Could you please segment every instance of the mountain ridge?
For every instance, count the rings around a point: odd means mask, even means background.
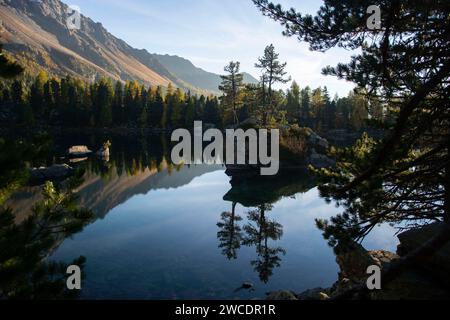
[[[116,80],[135,80],[146,85],[159,85],[165,87],[170,83],[175,86],[195,93],[208,94],[218,94],[218,85],[220,81],[220,75],[209,72],[197,67],[190,61],[182,57],[150,53],[145,49],[138,49],[131,46],[121,39],[114,36],[99,22],[94,22],[91,18],[80,15],[80,30],[69,30],[65,24],[68,17],[68,6],[59,0],[0,0],[0,17],[2,29],[1,36],[4,49],[34,73],[43,68],[52,75],[63,76],[68,74],[80,77],[90,81],[102,76],[106,76]],[[258,81],[250,75],[245,73],[246,82],[254,83]]]

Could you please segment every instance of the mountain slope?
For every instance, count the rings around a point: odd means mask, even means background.
[[[167,86],[172,80],[155,72],[151,69],[149,61],[143,62],[134,56],[135,50],[124,42],[108,33],[99,23],[94,23],[91,19],[81,16],[81,30],[69,30],[66,26],[67,6],[59,1],[55,0],[46,0],[41,2],[24,0],[7,0],[1,6],[0,14],[4,30],[2,36],[6,41],[5,49],[18,56],[19,60],[29,58],[51,72],[60,75],[69,73],[87,78],[103,75],[122,80],[134,79],[151,84]]]
[[[211,166],[207,165],[191,166],[185,166],[179,171],[175,170],[169,174],[167,167],[163,164],[163,169],[160,173],[156,170],[147,169],[134,175],[123,174],[119,176],[114,169],[110,179],[103,179],[98,175],[88,171],[84,176],[84,182],[77,188],[76,192],[78,199],[78,203],[83,207],[93,210],[97,217],[102,218],[113,209],[125,202],[132,197],[141,194],[146,194],[153,190],[168,189],[183,187],[188,184],[194,179],[204,174],[224,169],[218,165]],[[23,188],[12,196],[5,204],[16,213],[16,222],[20,222],[30,214],[35,203],[42,200],[42,186],[29,186]]]
[[[154,57],[169,71],[178,78],[197,87],[206,89],[210,91],[216,92],[218,91],[218,87],[221,81],[220,75],[205,71],[202,69],[194,66],[189,60],[176,56],[154,54]],[[258,82],[254,77],[247,73],[244,73],[244,82],[254,84]]]
[[[170,83],[178,87],[198,93],[216,93],[219,76],[199,69],[187,60],[173,56],[169,61],[164,56],[151,54],[147,51],[133,48],[124,41],[110,34],[102,25],[82,15],[81,20],[81,28],[77,30],[69,30],[66,25],[68,6],[58,0],[0,0],[1,40],[4,45],[5,50],[11,53],[32,72],[36,72],[40,67],[46,69],[49,73],[61,76],[72,74],[90,80],[103,76],[124,80],[136,80],[147,85],[160,85],[165,87]],[[180,69],[179,65],[185,66]]]

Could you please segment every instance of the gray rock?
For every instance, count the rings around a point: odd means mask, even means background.
[[[253,284],[249,282],[245,282],[242,284],[242,288],[245,289],[249,289],[253,288]]]
[[[321,288],[317,288],[313,289],[307,290],[302,293],[298,295],[298,300],[318,300],[323,301],[321,300],[326,300],[330,299],[329,295],[325,292],[328,290]]]
[[[434,236],[438,234],[444,226],[444,223],[434,223],[417,229],[413,229],[402,233],[398,236],[400,243],[397,249],[397,253],[401,256],[404,256],[421,246],[428,241]],[[421,263],[420,266],[431,273],[450,287],[450,242],[449,242],[429,259]]]
[[[298,299],[295,294],[290,291],[278,291],[274,292],[268,293],[267,300],[279,300],[277,301],[284,300],[298,300]]]
[[[347,279],[349,280],[346,282],[356,283],[367,279],[367,269],[369,266],[376,265],[384,267],[395,259],[399,259],[399,256],[390,252],[382,250],[368,251],[361,245],[357,243],[353,243],[351,248],[341,249],[339,254],[336,257],[336,261],[340,268],[340,280]]]
[[[81,158],[82,158],[91,154],[92,154],[92,151],[87,148],[89,147],[85,146],[72,146],[72,147],[68,149],[67,153],[70,157]]]
[[[56,164],[49,167],[45,167],[35,168],[31,169],[30,174],[32,180],[36,180],[40,181],[45,180],[54,180],[63,179],[68,177],[74,173],[74,169],[69,166],[65,164]]]
[[[334,167],[336,164],[335,160],[334,160],[323,154],[321,154],[317,153],[316,149],[313,148],[310,155],[308,159],[309,164],[317,168],[323,168]]]
[[[314,147],[318,147],[323,149],[325,150],[329,148],[329,142],[325,139],[321,137],[316,133],[313,131],[312,130],[308,138],[308,142]]]

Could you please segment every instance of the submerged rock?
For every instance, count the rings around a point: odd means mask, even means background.
[[[245,282],[242,284],[242,288],[245,289],[249,289],[253,288],[253,284],[249,282]]]
[[[254,285],[252,283],[248,282],[244,282],[239,288],[235,289],[236,290],[233,292],[238,292],[242,290],[245,290],[254,291]]]
[[[318,300],[323,301],[321,300],[326,300],[330,299],[326,289],[320,288],[314,288],[316,289],[312,289],[305,291],[302,293],[298,295],[298,300]]]
[[[297,296],[293,293],[293,292],[285,290],[283,291],[278,291],[269,293],[266,299],[269,300],[279,300],[277,301],[284,300],[298,300]]]

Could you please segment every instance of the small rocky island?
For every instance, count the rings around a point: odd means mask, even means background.
[[[296,125],[283,127],[280,131],[280,173],[296,170],[306,170],[310,165],[316,168],[325,168],[335,166],[336,162],[328,156],[328,152],[330,145],[328,141],[320,136],[310,128],[303,128]],[[227,165],[226,174],[232,178],[231,184],[239,183],[246,180],[260,177],[260,171],[261,165]],[[244,129],[248,129],[248,124],[245,124]],[[248,145],[245,153],[248,154]]]

